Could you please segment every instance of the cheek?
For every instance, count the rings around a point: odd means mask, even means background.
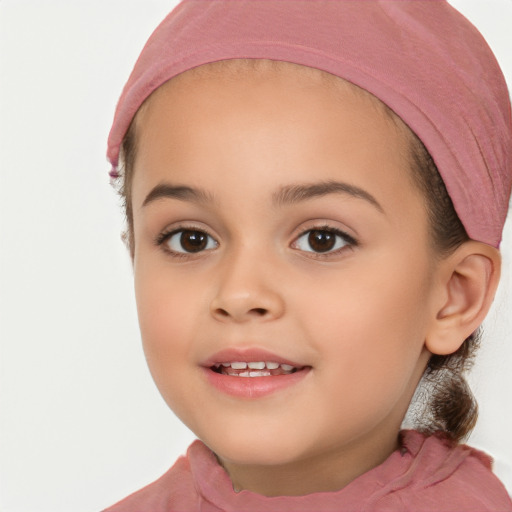
[[[179,277],[174,278],[166,273],[164,269],[155,264],[142,267],[135,265],[135,287],[138,315],[143,345],[148,365],[157,385],[160,389],[172,387],[171,382],[178,378],[180,368],[192,359],[190,339],[194,338],[194,332],[201,329],[200,320],[197,313],[198,305],[201,301],[200,293],[191,282],[181,283]]]
[[[393,386],[398,385],[414,372],[424,344],[428,323],[429,286],[424,267],[418,264],[412,265],[395,259],[393,265],[389,262],[381,262],[373,267],[366,265],[359,272],[355,267],[345,274],[318,284],[314,302],[305,297],[300,307],[308,314],[302,315],[303,329],[323,354],[326,368],[329,360],[336,360],[338,373],[331,376],[347,382],[357,382],[358,386],[376,389],[382,381]]]
[[[136,297],[143,347],[148,367],[159,392],[171,410],[187,424],[192,427],[198,423],[194,413],[201,394],[192,373],[198,371],[194,357],[192,340],[197,336],[197,332],[202,328],[197,310],[199,301],[197,291],[190,283],[186,286],[167,277],[155,276],[151,273],[136,273]]]
[[[308,333],[322,355],[318,368],[319,387],[326,391],[321,400],[311,402],[312,414],[322,415],[325,410],[331,410],[331,426],[334,432],[341,428],[356,435],[358,430],[378,423],[394,411],[396,422],[406,410],[415,387],[427,361],[424,349],[425,323],[421,306],[422,286],[413,291],[414,283],[404,286],[373,280],[373,286],[348,287],[347,292],[340,292],[340,287],[333,289],[320,300],[309,304],[312,322],[302,328]]]

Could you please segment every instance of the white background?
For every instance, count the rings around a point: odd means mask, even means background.
[[[2,512],[80,512],[99,510],[162,475],[193,438],[166,407],[149,376],[141,349],[133,296],[129,258],[121,242],[122,219],[118,199],[108,183],[105,153],[107,136],[117,98],[139,52],[151,31],[177,2],[157,0],[0,0],[0,376],[0,508]],[[504,278],[493,310],[486,324],[487,334],[472,381],[481,405],[481,419],[470,442],[496,456],[498,474],[512,491],[512,321],[512,227],[509,222],[502,247],[505,260]],[[481,29],[496,53],[512,85],[512,0],[456,0],[452,2]]]

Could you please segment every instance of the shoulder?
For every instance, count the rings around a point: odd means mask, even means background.
[[[102,512],[139,512],[143,511],[160,512],[167,512],[177,510],[199,510],[199,497],[195,488],[193,475],[190,466],[189,457],[191,450],[197,449],[197,441],[190,446],[186,456],[180,457],[172,467],[163,475],[157,480],[136,492],[130,495]]]
[[[492,459],[484,453],[465,445],[453,443],[439,435],[425,436],[415,431],[407,431],[402,434],[404,447],[408,450],[411,460],[408,470],[391,484],[395,487],[394,498],[399,500],[405,510],[449,512],[449,511],[512,512],[512,502],[504,486],[492,472]]]

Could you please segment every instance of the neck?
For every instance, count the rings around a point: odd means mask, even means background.
[[[381,437],[376,440],[374,433],[344,446],[342,450],[328,450],[324,453],[280,465],[248,465],[232,463],[225,460],[219,460],[230,476],[235,491],[248,490],[268,497],[281,496],[297,496],[321,492],[331,492],[340,490],[361,475],[384,462],[398,447],[398,427],[387,438]]]

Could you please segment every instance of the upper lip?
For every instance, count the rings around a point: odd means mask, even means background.
[[[286,364],[297,368],[301,368],[307,365],[305,365],[297,362],[280,356],[268,350],[257,348],[249,348],[245,349],[239,348],[229,348],[217,352],[201,363],[200,365],[208,368],[220,363],[227,362],[274,362],[280,364]]]

